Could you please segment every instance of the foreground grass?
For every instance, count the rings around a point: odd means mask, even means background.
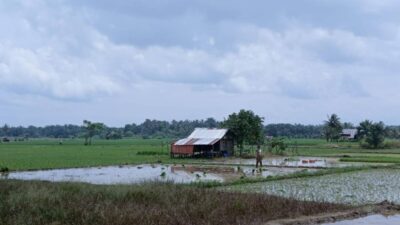
[[[25,224],[39,225],[48,224],[80,224],[90,225],[115,224],[113,225],[138,224],[142,225],[151,224],[172,224],[176,225],[199,224],[261,224],[267,221],[283,218],[293,218],[305,215],[312,215],[320,213],[337,211],[349,208],[348,206],[324,203],[306,202],[259,194],[231,193],[193,187],[156,183],[131,186],[99,186],[84,184],[10,181],[2,180],[0,184],[0,224],[14,225]]]

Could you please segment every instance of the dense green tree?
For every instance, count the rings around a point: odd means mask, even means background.
[[[124,137],[137,137],[160,138],[171,138],[176,139],[186,137],[197,127],[215,128],[221,126],[221,122],[217,121],[211,117],[205,120],[195,120],[171,121],[147,120],[140,124],[128,124],[123,127],[106,127],[96,134],[101,138],[107,138],[107,134],[114,132],[120,134]],[[32,126],[24,127],[13,127],[8,125],[4,127],[0,126],[0,137],[8,137],[20,140],[27,138],[38,138],[42,137],[55,138],[84,138],[87,132],[85,126],[71,125],[53,125],[41,127]],[[269,124],[263,127],[264,133],[263,135],[276,137],[299,138],[319,138],[325,135],[325,130],[323,125],[282,124]],[[400,138],[400,126],[387,126],[385,129],[387,138]],[[349,124],[343,124],[343,127],[350,128]],[[364,135],[361,129],[359,134]]]
[[[4,124],[4,125],[1,130],[2,130],[2,132],[4,136],[7,136],[10,129],[10,127],[6,124]]]
[[[371,129],[371,127],[373,124],[373,122],[369,120],[365,120],[365,121],[360,122],[359,126],[357,126],[357,139],[363,139],[367,136]]]
[[[329,118],[325,121],[324,122],[324,133],[325,137],[328,142],[334,141],[338,141],[340,138],[343,128],[342,123],[341,125],[340,118],[335,114],[333,114],[327,117]]]
[[[245,143],[253,145],[262,143],[263,137],[263,124],[264,118],[259,116],[255,114],[250,110],[245,110],[241,109],[239,113],[234,113],[229,115],[227,119],[222,123],[222,127],[228,128],[234,135],[236,139],[237,146],[238,146],[240,151],[240,155],[242,155],[243,149]]]
[[[386,126],[386,136],[387,138],[396,139],[400,139],[400,127],[398,126]]]
[[[270,152],[275,151],[275,154],[279,155],[283,155],[288,146],[285,142],[284,138],[272,138],[272,139],[268,141],[267,145]]]
[[[269,124],[264,127],[264,129],[265,135],[275,137],[301,138],[320,138],[323,132],[323,126],[319,125],[312,125],[292,124],[288,124],[281,123],[277,124]]]
[[[373,123],[372,121],[366,120],[362,122],[361,122],[359,126],[358,125],[359,137],[361,145],[368,148],[373,148],[375,149],[384,147],[383,144],[384,144],[385,136],[386,131],[384,123],[382,122]]]
[[[85,138],[85,145],[91,145],[92,143],[92,137],[95,135],[105,127],[106,126],[102,123],[97,122],[93,122],[86,120],[83,121],[83,122],[86,132],[84,136]]]

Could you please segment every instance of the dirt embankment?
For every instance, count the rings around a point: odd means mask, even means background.
[[[331,223],[343,220],[351,219],[355,219],[363,217],[374,214],[381,214],[386,216],[398,214],[400,213],[400,205],[396,205],[385,201],[378,204],[372,205],[368,205],[340,212],[332,213],[326,213],[313,216],[301,217],[293,219],[287,219],[271,221],[264,225],[307,225],[314,224]]]

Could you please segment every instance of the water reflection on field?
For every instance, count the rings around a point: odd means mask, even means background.
[[[325,225],[373,225],[399,225],[400,223],[400,215],[392,216],[388,216],[388,217],[381,215],[373,215],[362,218],[356,219],[343,221],[332,223],[326,223]]]
[[[352,162],[353,163],[344,162],[340,162],[340,158],[322,157],[280,157],[275,156],[271,157],[264,157],[263,162],[263,166],[287,167],[310,168],[334,168],[347,167],[368,165],[372,165],[372,164]],[[227,159],[216,159],[213,163],[222,164],[228,164],[249,165],[255,165],[256,161],[255,159],[248,159],[232,158]]]
[[[265,168],[258,170],[251,166],[211,166],[189,165],[163,165],[159,164],[147,165],[127,166],[115,166],[101,167],[83,168],[61,169],[33,171],[19,172],[12,172],[2,176],[3,179],[38,180],[61,182],[85,182],[95,184],[127,184],[138,183],[148,181],[172,181],[176,183],[182,183],[216,181],[220,182],[229,181],[246,177],[254,178],[284,175],[302,171],[305,169],[289,168]],[[310,169],[307,171],[315,171]]]

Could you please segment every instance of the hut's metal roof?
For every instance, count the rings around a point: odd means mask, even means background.
[[[212,145],[214,144],[224,137],[228,131],[227,129],[217,129],[201,128],[197,128],[186,138],[182,139],[175,142],[175,145]]]
[[[356,134],[357,136],[358,130],[356,129],[343,129],[342,131],[342,135],[345,135],[350,137],[351,138],[355,138]]]

